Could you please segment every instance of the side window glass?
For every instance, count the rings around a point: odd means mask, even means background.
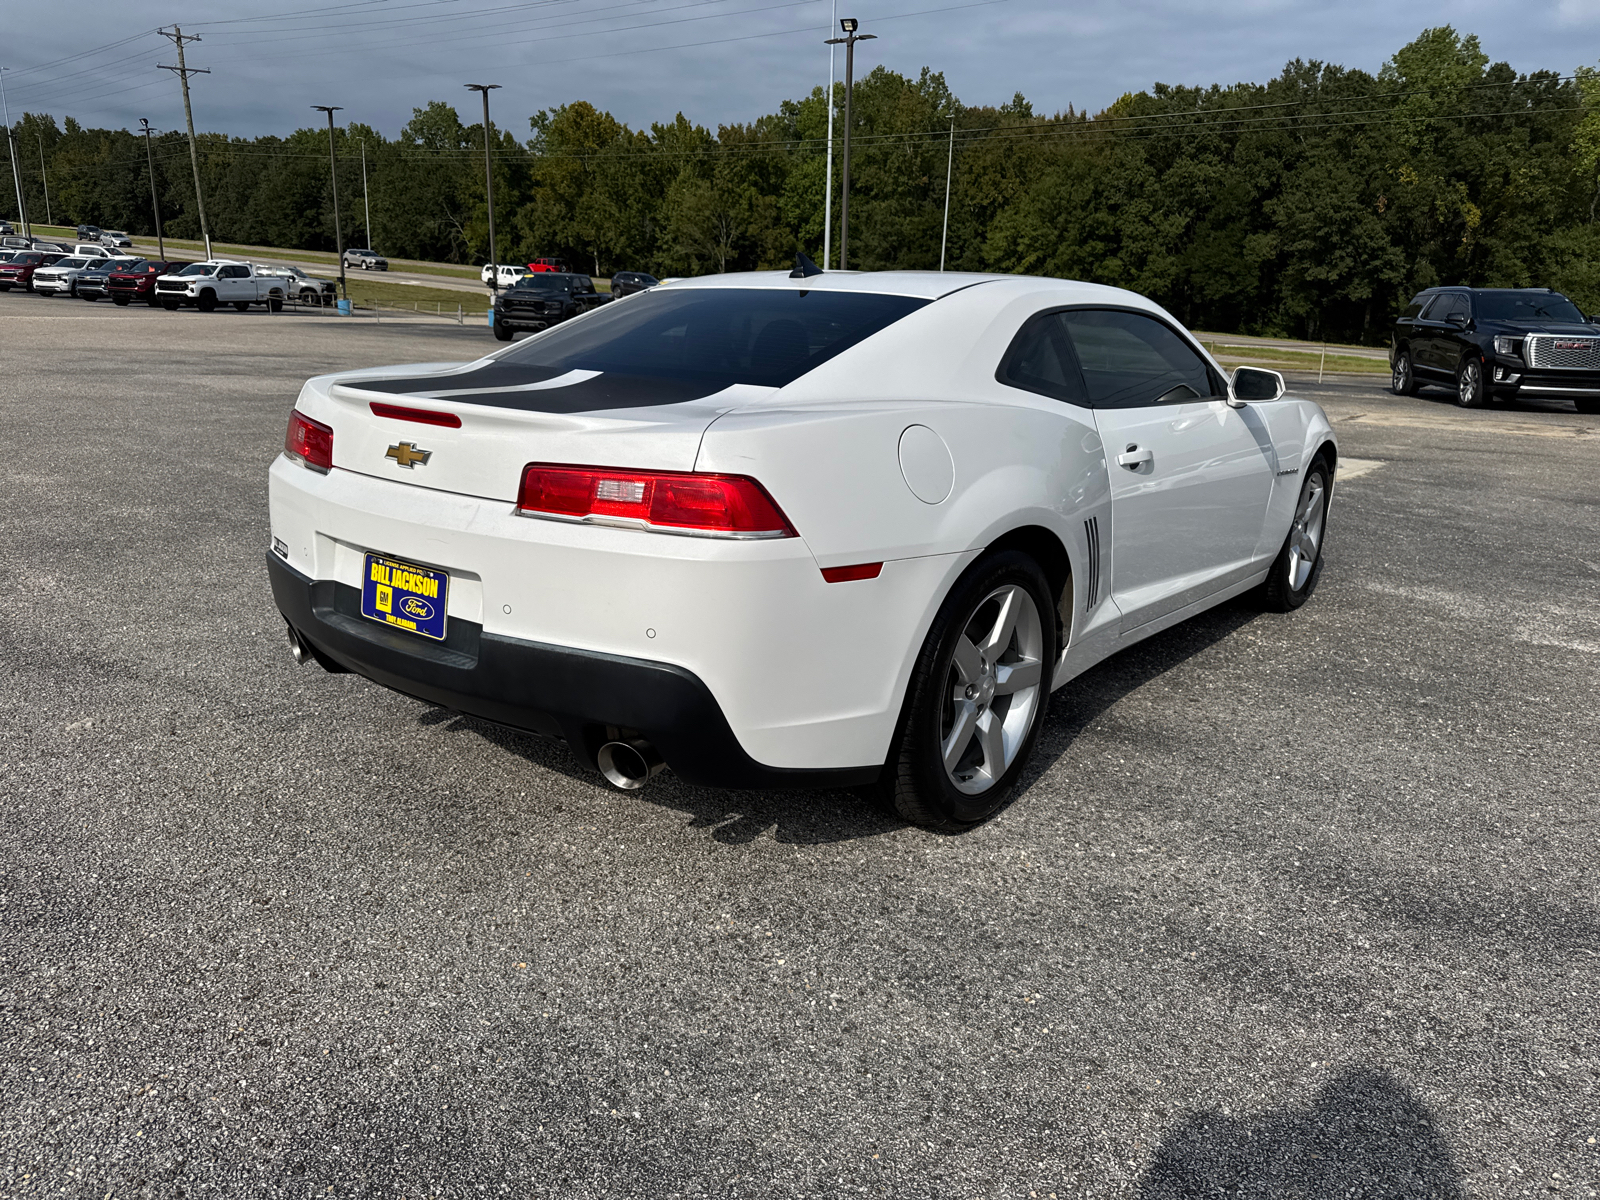
[[[1081,376],[1073,360],[1060,313],[1044,313],[1031,318],[1016,335],[996,374],[997,381],[1007,385],[1085,407],[1089,406]]]
[[[1082,372],[1090,403],[1097,408],[1126,408],[1207,398],[1220,393],[1214,376],[1203,358],[1166,325],[1144,314],[1116,311],[1077,310],[1061,314]]]
[[[1451,294],[1443,298],[1436,315],[1430,318],[1441,321],[1447,320],[1454,316],[1467,316],[1469,311],[1466,296],[1459,294]]]
[[[1419,319],[1432,321],[1440,319],[1443,308],[1448,298],[1442,294],[1437,294],[1424,298],[1423,310],[1419,315]]]
[[[1419,318],[1430,297],[1422,294],[1413,299],[1403,312],[1400,319],[1405,320],[1410,320]]]

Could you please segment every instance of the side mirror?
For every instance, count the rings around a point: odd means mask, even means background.
[[[1469,318],[1465,314],[1457,313],[1452,313],[1446,318],[1446,322],[1451,325],[1458,328],[1465,328],[1469,322]]]
[[[1269,402],[1280,398],[1286,391],[1285,381],[1279,372],[1267,369],[1247,366],[1242,366],[1236,369],[1230,382],[1227,402],[1230,407],[1242,408],[1249,402]]]

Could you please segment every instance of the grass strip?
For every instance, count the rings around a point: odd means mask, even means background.
[[[349,296],[357,307],[399,310],[453,316],[460,310],[464,314],[482,319],[488,308],[488,293],[477,294],[447,289],[388,282],[363,274],[348,274],[347,281]]]

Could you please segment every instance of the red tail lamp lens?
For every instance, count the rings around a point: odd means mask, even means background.
[[[370,409],[376,416],[450,428],[460,428],[462,423],[459,416],[452,413],[421,409],[379,402],[371,402]]]
[[[331,470],[332,460],[333,430],[329,426],[305,416],[297,410],[293,410],[289,420],[285,444],[285,453],[292,459],[311,469],[326,473]]]
[[[573,518],[606,517],[638,520],[654,527],[689,530],[731,537],[794,537],[798,535],[780,509],[757,481],[747,477],[715,474],[621,471],[602,468],[529,464],[524,470],[518,501],[520,511]]]

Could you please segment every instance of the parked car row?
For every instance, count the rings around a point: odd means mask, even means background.
[[[492,283],[501,288],[514,287],[531,277],[542,275],[556,275],[587,278],[571,271],[569,267],[559,260],[547,257],[534,259],[525,265],[513,264],[487,264],[480,270],[480,280],[487,285]],[[655,277],[643,272],[623,271],[615,274],[611,280],[612,296],[628,295],[656,286],[660,281]]]
[[[97,256],[33,249],[0,250],[0,292],[18,288],[44,295],[66,295],[92,301],[107,296],[120,306],[137,301],[171,310],[190,305],[206,313],[225,303],[243,311],[258,303],[278,312],[286,301],[322,307],[335,303],[337,287],[333,282],[312,276],[297,267],[264,265],[228,260],[197,262],[159,261],[129,256]]]

